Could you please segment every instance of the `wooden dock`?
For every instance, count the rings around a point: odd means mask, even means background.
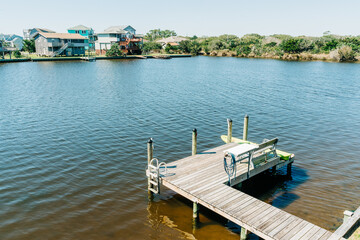
[[[224,170],[223,162],[224,150],[231,148],[238,144],[233,143],[229,143],[194,156],[191,156],[168,164],[176,168],[169,168],[167,176],[161,177],[161,181],[162,185],[174,191],[196,203],[202,205],[264,239],[328,239],[334,234],[328,231],[302,219],[279,209],[227,185],[228,180],[228,176]],[[250,177],[255,175],[277,165],[286,164],[279,160],[274,162],[270,162],[266,165],[260,168],[250,169]],[[245,164],[237,169],[237,181],[232,184],[232,186],[247,179],[247,165]],[[340,236],[331,239],[342,239]]]
[[[275,154],[270,158],[266,158],[271,151],[275,152],[276,138],[267,143],[259,144],[257,149],[251,151],[248,162],[240,161],[236,163],[236,170],[231,180],[224,168],[224,156],[230,151],[237,152],[239,144],[235,143],[228,143],[201,153],[196,154],[196,141],[197,133],[195,128],[193,131],[193,155],[167,164],[163,163],[159,164],[158,160],[153,158],[152,145],[151,138],[148,143],[148,160],[149,166],[147,172],[149,178],[148,186],[150,197],[154,193],[160,193],[160,185],[163,185],[193,202],[193,218],[196,222],[199,218],[199,204],[211,210],[225,218],[241,226],[241,230],[240,239],[246,239],[249,231],[264,239],[285,239],[283,240],[308,239],[320,240],[327,239],[344,239],[342,234],[334,233],[313,224],[305,220],[272,206],[245,193],[233,187],[235,185],[239,186],[244,181],[260,173],[271,169],[274,171],[282,167],[287,165],[288,174],[291,173],[291,165],[295,159],[283,160]],[[252,158],[251,154],[256,155],[256,152],[265,155],[265,160],[256,165],[250,163]],[[228,135],[231,140],[231,126],[230,124]],[[247,134],[247,121],[246,123],[246,136]]]

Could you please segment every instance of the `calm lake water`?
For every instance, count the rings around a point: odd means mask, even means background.
[[[238,239],[239,228],[213,213],[202,208],[200,217],[201,227],[193,232],[191,203],[167,189],[150,204],[147,199],[147,184],[144,171],[146,164],[146,141],[153,136],[155,144],[154,155],[162,161],[168,162],[191,155],[191,129],[198,128],[198,152],[224,144],[219,137],[227,131],[226,118],[233,118],[233,136],[242,136],[242,122],[245,114],[249,114],[249,140],[260,142],[265,138],[279,137],[279,148],[296,154],[296,160],[293,166],[292,179],[287,178],[283,170],[276,176],[262,175],[244,185],[244,191],[282,209],[332,231],[340,225],[344,210],[358,208],[360,198],[360,65],[319,62],[289,62],[273,60],[199,57],[165,60],[133,60],[82,62],[56,62],[0,64],[0,239],[149,239]]]

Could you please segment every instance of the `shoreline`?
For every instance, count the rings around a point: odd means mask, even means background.
[[[52,58],[45,57],[41,58],[28,58],[8,59],[0,59],[0,64],[3,63],[7,63],[26,62],[36,62],[57,61],[89,61],[87,60],[83,59],[87,57],[56,57]],[[154,55],[130,55],[123,57],[124,56],[114,57],[110,57],[102,56],[92,57],[96,60],[110,60],[131,59],[155,59]],[[161,55],[165,55],[171,57],[169,58],[173,58],[192,57],[192,55],[188,54],[159,54]]]
[[[248,56],[239,56],[234,53],[235,52],[222,50],[217,52],[215,51],[208,54],[203,52],[196,56],[215,57],[232,57],[236,58],[259,59],[270,59],[283,61],[300,62],[316,62],[343,63],[351,63],[360,64],[360,57],[356,57],[357,61],[337,61],[331,58],[329,54],[312,54],[308,53],[294,54],[284,54],[282,57],[270,54],[266,54],[261,56],[254,55]],[[0,59],[0,63],[31,62],[35,62],[58,61],[89,61],[84,59],[84,57],[56,57],[52,58],[44,57],[37,58],[29,58],[7,59]],[[99,56],[93,57],[97,60],[110,60],[133,59],[154,59],[156,55],[163,55],[168,56],[171,58],[194,57],[190,54],[156,54],[154,55],[133,55],[113,57]]]
[[[360,57],[356,57],[357,61],[337,61],[332,58],[331,58],[330,54],[315,54],[307,53],[293,54],[289,54],[287,53],[282,56],[280,56],[272,54],[264,54],[260,56],[256,55],[236,55],[236,53],[232,51],[224,50],[220,50],[222,51],[214,51],[210,53],[207,54],[203,52],[200,54],[201,56],[218,57],[230,57],[256,59],[270,59],[286,61],[303,62],[310,62],[315,61],[313,62],[320,61],[324,62],[341,63],[360,63]]]

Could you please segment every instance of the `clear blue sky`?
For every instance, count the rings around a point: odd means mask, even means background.
[[[145,33],[152,29],[158,28],[174,30],[180,35],[211,36],[225,34],[234,34],[240,36],[249,33],[258,33],[264,35],[279,33],[294,35],[302,35],[321,36],[323,32],[328,30],[335,34],[348,35],[360,35],[360,0],[345,0],[341,1],[329,0],[259,0],[247,1],[241,0],[235,1],[219,0],[215,1],[191,0],[166,1],[160,0],[124,0],[61,0],[57,1],[45,0],[28,0],[6,1],[1,0],[0,9],[0,33],[11,33],[22,34],[22,30],[26,28],[41,27],[48,28],[58,32],[66,32],[67,28],[80,24],[88,26],[99,32],[110,26],[128,24],[134,27],[138,33]]]

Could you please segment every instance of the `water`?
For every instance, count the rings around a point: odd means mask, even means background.
[[[243,115],[250,114],[249,139],[257,142],[279,136],[279,148],[297,154],[291,180],[280,174],[274,177],[261,176],[243,186],[247,192],[271,204],[330,230],[340,225],[343,210],[358,208],[360,196],[360,150],[358,146],[360,139],[360,65],[319,62],[288,62],[272,60],[200,57],[166,60],[135,60],[84,62],[56,62],[0,64],[0,239],[180,239],[188,238],[207,239],[238,239],[239,228],[213,213],[202,208],[200,228],[195,231],[191,228],[192,204],[167,188],[152,204],[147,202],[145,171],[146,163],[146,140],[153,136],[155,143],[155,156],[166,163],[191,154],[191,129],[198,128],[198,150],[202,151],[223,144],[219,137],[227,131],[226,118],[233,118],[233,136],[241,136]]]

